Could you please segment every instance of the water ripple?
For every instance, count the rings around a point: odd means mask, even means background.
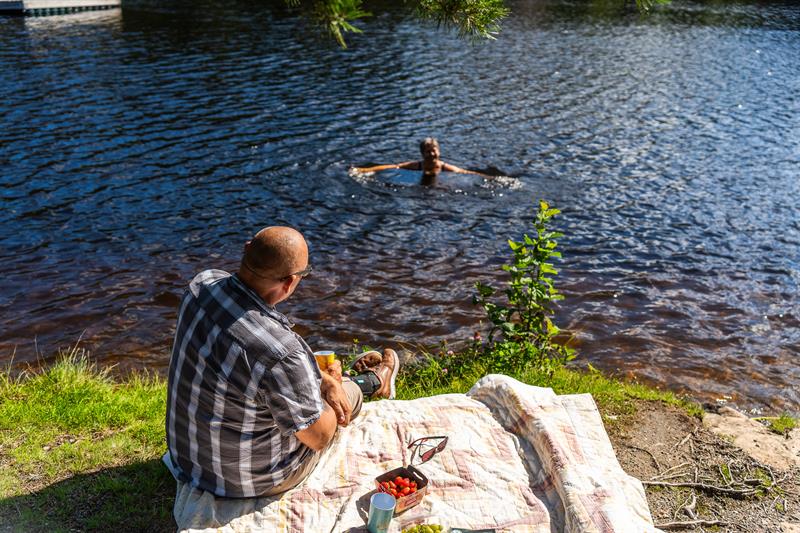
[[[370,21],[367,34],[353,36],[348,52],[325,46],[297,29],[298,20],[284,14],[217,4],[153,6],[65,16],[0,20],[0,95],[6,107],[0,117],[0,256],[4,283],[0,289],[0,351],[25,364],[83,337],[98,359],[128,367],[166,367],[178,299],[190,276],[204,267],[235,269],[243,240],[266,223],[300,226],[309,238],[315,271],[285,308],[313,345],[342,348],[354,338],[372,344],[468,339],[482,316],[469,302],[474,281],[499,281],[506,240],[527,228],[537,198],[547,198],[562,208],[564,301],[556,318],[572,332],[583,361],[711,398],[731,394],[744,406],[798,409],[800,336],[800,219],[795,198],[800,197],[800,80],[800,18],[790,3],[712,5],[680,2],[643,19],[587,2],[513,2],[514,13],[498,42],[472,46],[391,11]],[[445,160],[475,169],[498,169],[510,178],[490,186],[471,177],[444,175],[439,189],[420,189],[416,172],[392,171],[372,176],[348,175],[349,166],[417,159],[417,142],[424,136],[439,136]]]

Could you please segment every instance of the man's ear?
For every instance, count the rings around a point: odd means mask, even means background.
[[[289,292],[294,281],[294,276],[289,276],[287,279],[283,280],[282,285],[282,289],[284,293],[288,293]]]

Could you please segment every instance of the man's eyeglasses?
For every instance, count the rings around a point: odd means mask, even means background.
[[[425,463],[438,453],[444,450],[448,441],[448,436],[430,436],[417,439],[410,444],[409,443],[408,449],[414,448],[409,464],[413,463],[413,459],[415,454],[420,458],[421,462],[420,464]],[[428,448],[420,453],[420,448],[423,447]],[[438,441],[440,442],[434,444],[428,441]]]
[[[301,279],[309,275],[313,270],[312,266],[310,264],[307,268],[297,272],[292,273],[283,277],[279,278],[278,281],[283,281],[288,279],[294,276],[300,276]],[[242,261],[246,269],[256,276],[263,279],[274,279],[274,278],[261,274],[254,270],[254,268],[249,265],[246,261]]]
[[[281,281],[288,279],[293,276],[298,276],[301,278],[303,278],[307,276],[313,271],[313,267],[309,264],[307,268],[280,278]]]

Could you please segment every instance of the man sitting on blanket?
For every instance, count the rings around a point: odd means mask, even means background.
[[[360,375],[344,379],[338,362],[321,372],[306,341],[291,330],[293,324],[273,307],[291,296],[303,277],[310,273],[307,244],[300,233],[288,227],[266,227],[246,244],[239,271],[234,275],[218,270],[207,270],[195,276],[181,302],[169,371],[166,425],[170,467],[178,479],[178,491],[191,487],[217,496],[241,498],[278,495],[300,484],[311,472],[339,426],[345,426],[358,415],[364,395],[374,398],[392,398],[399,362],[395,352],[387,348],[382,355],[372,351],[359,359],[355,367]]]

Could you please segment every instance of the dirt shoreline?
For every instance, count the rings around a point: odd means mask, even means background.
[[[702,421],[662,402],[637,402],[637,412],[624,420],[607,425],[607,430],[621,466],[625,471],[643,482],[654,523],[665,530],[688,531],[761,532],[800,532],[800,469],[795,465],[782,470],[773,468],[755,459],[733,444],[733,438],[719,436],[704,426]]]

